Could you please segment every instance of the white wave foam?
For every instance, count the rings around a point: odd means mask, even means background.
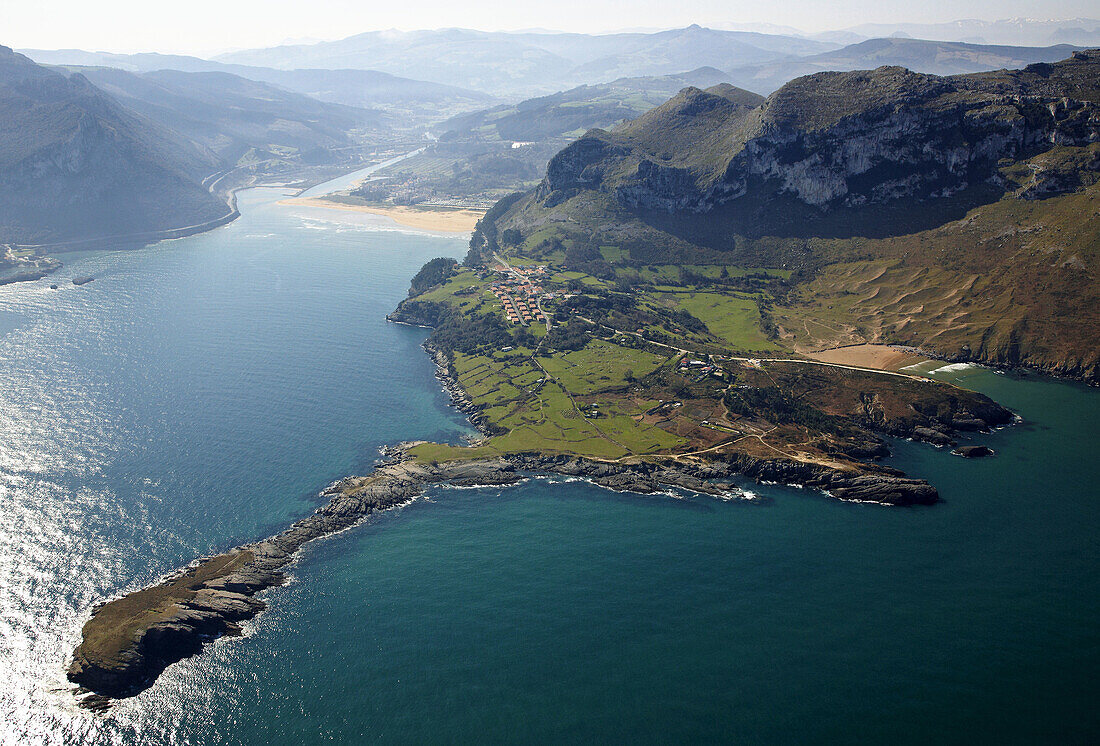
[[[941,373],[951,373],[960,372],[971,369],[976,369],[978,366],[972,363],[951,363],[936,368],[929,372],[930,374]]]

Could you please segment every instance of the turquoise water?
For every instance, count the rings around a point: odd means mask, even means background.
[[[990,394],[1022,414],[1026,423],[981,438],[999,452],[993,460],[967,461],[919,444],[898,443],[892,464],[935,481],[946,502],[913,510],[842,504],[802,490],[753,485],[762,503],[616,495],[580,482],[533,480],[513,489],[435,490],[428,498],[310,547],[243,640],[219,640],[203,655],[172,667],[153,688],[100,717],[75,709],[62,673],[89,605],[124,588],[136,588],[195,557],[265,535],[317,506],[316,492],[334,478],[368,468],[380,445],[413,438],[457,439],[468,430],[443,400],[419,344],[425,332],[383,322],[422,262],[436,255],[462,255],[465,239],[394,230],[374,217],[279,206],[277,189],[242,193],[242,219],[218,231],[134,252],[99,252],[70,259],[57,292],[42,282],[0,288],[0,631],[0,663],[9,679],[0,696],[0,730],[9,742],[251,744],[399,742],[929,742],[1095,741],[1100,599],[1096,434],[1098,392],[1037,378],[1019,380],[972,368],[935,374]],[[83,273],[98,279],[77,289],[66,282]]]

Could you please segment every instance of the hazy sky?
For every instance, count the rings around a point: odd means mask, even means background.
[[[935,22],[967,18],[996,19],[1020,16],[1045,19],[1100,16],[1100,0],[971,0],[963,4],[948,0],[848,0],[842,3],[825,0],[537,0],[283,0],[0,0],[0,44],[20,48],[74,48],[120,52],[153,51],[205,54],[232,49],[275,45],[291,38],[337,39],[365,31],[392,28],[411,29],[459,26],[489,30],[540,28],[571,31],[600,32],[630,28],[671,28],[692,24],[770,23],[791,26],[811,32],[841,28],[869,22]]]

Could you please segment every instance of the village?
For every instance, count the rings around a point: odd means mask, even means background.
[[[548,273],[545,265],[528,269],[514,267],[504,264],[494,268],[501,278],[490,285],[490,289],[500,302],[509,321],[514,325],[527,326],[533,322],[546,323],[550,329],[548,317],[541,308],[541,302],[544,292],[541,283]],[[553,294],[545,294],[548,299]]]
[[[513,326],[527,326],[535,322],[545,323],[548,331],[551,327],[550,316],[542,310],[541,301],[554,299],[558,294],[545,291],[543,285],[552,273],[547,266],[519,267],[510,264],[497,254],[491,271],[495,277],[489,286],[490,291],[501,302],[504,313]],[[676,369],[678,374],[698,382],[710,377],[725,379],[728,375],[727,371],[715,362],[713,355],[705,355],[706,360],[695,359],[689,350],[676,348],[680,354]],[[640,328],[635,335],[644,340],[644,330]],[[512,347],[507,347],[502,351],[511,351]],[[561,297],[570,298],[568,294]]]

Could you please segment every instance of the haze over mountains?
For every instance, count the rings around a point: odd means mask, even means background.
[[[37,65],[6,47],[0,47],[0,193],[0,242],[35,244],[150,231],[201,224],[227,215],[231,210],[201,185],[201,180],[220,166],[216,156],[173,131],[118,104],[79,74],[67,76]]]
[[[941,23],[918,24],[914,23],[878,24],[864,24],[839,31],[813,35],[817,38],[847,43],[873,38],[895,36],[996,45],[1043,46],[1066,44],[1085,46],[1100,46],[1100,20],[1091,18],[1078,18],[1062,20],[1047,20],[1028,18],[1013,18],[993,21],[970,19]]]
[[[917,72],[946,75],[1022,67],[1037,62],[1054,62],[1065,58],[1076,48],[1067,44],[1045,47],[1000,46],[893,37],[872,39],[820,54],[729,70],[728,80],[734,84],[767,95],[797,77],[825,71],[846,71],[870,69],[885,65],[905,67]]]
[[[197,73],[226,73],[276,86],[324,101],[365,108],[375,108],[416,117],[419,122],[426,116],[435,119],[485,106],[496,99],[494,95],[400,76],[374,70],[348,69],[306,69],[288,70],[222,63],[184,55],[166,55],[154,53],[124,54],[78,50],[20,50],[40,64],[66,66],[105,67],[136,73],[147,73],[169,70]]]
[[[412,150],[429,130],[439,138],[424,156],[434,159],[418,182],[447,185],[442,195],[483,190],[486,196],[532,183],[556,151],[592,127],[609,127],[644,113],[687,85],[706,88],[725,81],[751,92],[767,95],[795,77],[824,70],[850,70],[892,65],[943,75],[1050,62],[1066,57],[1073,48],[1064,45],[1039,48],[900,38],[876,39],[843,46],[836,40],[754,31],[724,31],[693,26],[661,32],[595,35],[542,32],[504,33],[449,29],[408,32],[369,32],[338,41],[235,52],[214,60],[153,53],[125,55],[77,50],[29,50],[39,63],[68,67],[43,79],[64,80],[101,100],[125,126],[108,128],[145,143],[142,153],[157,153],[142,162],[165,164],[166,172],[191,182],[183,197],[158,214],[114,212],[116,224],[93,228],[70,209],[63,220],[43,207],[35,220],[57,223],[34,228],[5,223],[0,241],[29,242],[77,235],[77,223],[101,233],[125,223],[140,231],[181,225],[221,209],[200,188],[204,177],[234,168],[252,178],[275,173],[290,175],[312,167],[351,167],[360,162],[369,144],[404,138]],[[1070,24],[979,23],[987,37],[1023,39],[1021,28],[1048,40],[1086,37],[1100,27],[1100,22],[1078,19]],[[32,155],[20,150],[20,136],[1,146],[10,180]],[[25,111],[0,112],[1,125],[20,133]],[[921,28],[945,36],[973,31],[973,23]],[[80,191],[80,199],[109,195],[100,184]],[[41,136],[65,141],[65,129],[46,126]],[[74,182],[54,195],[77,189]],[[222,180],[223,191],[237,182]],[[146,173],[134,162],[133,173]]]
[[[139,73],[100,67],[71,67],[101,89],[135,111],[206,146],[227,164],[236,163],[252,149],[256,157],[273,158],[279,149],[290,149],[315,162],[332,160],[332,150],[353,144],[348,134],[353,130],[371,130],[377,132],[388,130],[388,117],[381,112],[323,102],[311,97],[223,72],[184,72],[173,70]]]
[[[369,32],[338,41],[235,52],[217,58],[222,62],[278,68],[349,68],[372,69],[468,88],[512,95],[552,90],[632,75],[663,75],[708,66],[720,68],[767,62],[788,56],[814,54],[834,48],[835,44],[798,38],[743,32],[726,32],[694,26],[650,34],[637,33],[600,35],[485,32],[462,29],[405,32],[393,31]]]
[[[823,70],[870,69],[880,65],[901,65],[917,71],[945,75],[1011,67],[1064,58],[1074,45],[1100,39],[1100,21],[1080,19],[1068,23],[968,22],[921,27],[928,38],[917,38],[898,27],[886,27],[874,40],[852,30],[828,39],[744,31],[723,31],[696,26],[659,32],[594,35],[546,32],[484,32],[465,29],[369,32],[334,41],[238,51],[209,60],[186,56],[150,53],[126,55],[78,50],[23,50],[42,64],[111,67],[139,73],[169,69],[191,72],[223,72],[266,83],[334,103],[384,109],[415,118],[443,113],[443,117],[484,107],[496,98],[510,101],[628,77],[673,75],[707,66],[724,72],[730,82],[765,95],[797,76]],[[981,27],[992,41],[986,44],[967,32]],[[1004,40],[1042,40],[1040,45],[1010,44]]]

